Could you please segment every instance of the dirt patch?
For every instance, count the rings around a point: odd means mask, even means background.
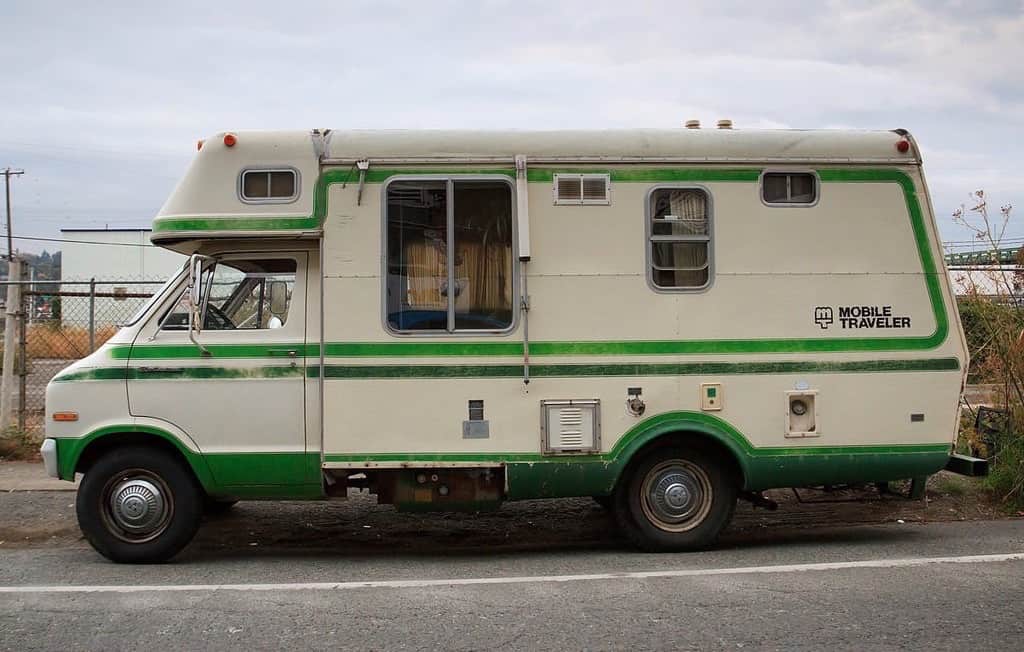
[[[37,461],[41,459],[39,449],[42,442],[42,438],[28,431],[22,431],[15,429],[10,429],[0,434],[0,462],[9,460],[28,461]]]
[[[346,501],[314,502],[242,502],[225,515],[207,518],[188,554],[214,554],[254,548],[263,551],[305,551],[328,550],[350,554],[378,554],[394,552],[430,555],[487,551],[619,547],[624,545],[610,513],[588,498],[507,503],[494,512],[409,514],[395,511],[391,506],[376,504],[375,497],[360,492]],[[998,507],[980,499],[979,481],[941,473],[930,481],[926,501],[909,501],[895,495],[880,494],[875,488],[829,492],[800,490],[799,497],[787,489],[769,493],[779,504],[778,511],[766,511],[740,501],[732,524],[723,537],[725,543],[743,541],[763,532],[785,529],[808,530],[855,524],[874,524],[900,521],[911,523],[1001,518],[1004,514]],[[0,494],[0,548],[83,545],[75,516],[73,492],[16,492]]]

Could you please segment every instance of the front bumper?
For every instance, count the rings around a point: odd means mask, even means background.
[[[48,476],[56,478],[59,478],[59,472],[57,448],[57,440],[50,438],[46,438],[43,442],[40,449],[41,456]]]

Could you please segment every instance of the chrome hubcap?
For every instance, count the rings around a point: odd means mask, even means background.
[[[154,539],[166,529],[172,516],[173,506],[169,492],[161,479],[147,471],[139,470],[112,478],[105,488],[103,516],[109,530],[119,538],[127,542],[140,543]]]
[[[710,482],[705,472],[699,467],[686,460],[671,460],[662,463],[651,469],[645,479],[642,491],[641,501],[644,513],[653,524],[663,530],[675,532],[686,531],[700,524],[706,516],[711,506],[712,491]]]
[[[112,516],[117,525],[128,531],[139,533],[148,533],[159,523],[165,512],[164,499],[159,489],[152,483],[143,479],[129,479],[123,481],[113,489],[110,501]]]

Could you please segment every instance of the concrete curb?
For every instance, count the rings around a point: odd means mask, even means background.
[[[74,483],[48,477],[42,462],[0,461],[0,492],[43,491],[76,491],[78,484],[78,480]]]

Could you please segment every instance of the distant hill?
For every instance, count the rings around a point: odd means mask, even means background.
[[[34,277],[36,281],[59,281],[61,277],[61,251],[50,253],[44,250],[40,255],[25,253],[19,254],[22,260],[26,261],[30,271],[34,269]],[[8,262],[0,259],[0,278],[7,281],[8,275]]]

